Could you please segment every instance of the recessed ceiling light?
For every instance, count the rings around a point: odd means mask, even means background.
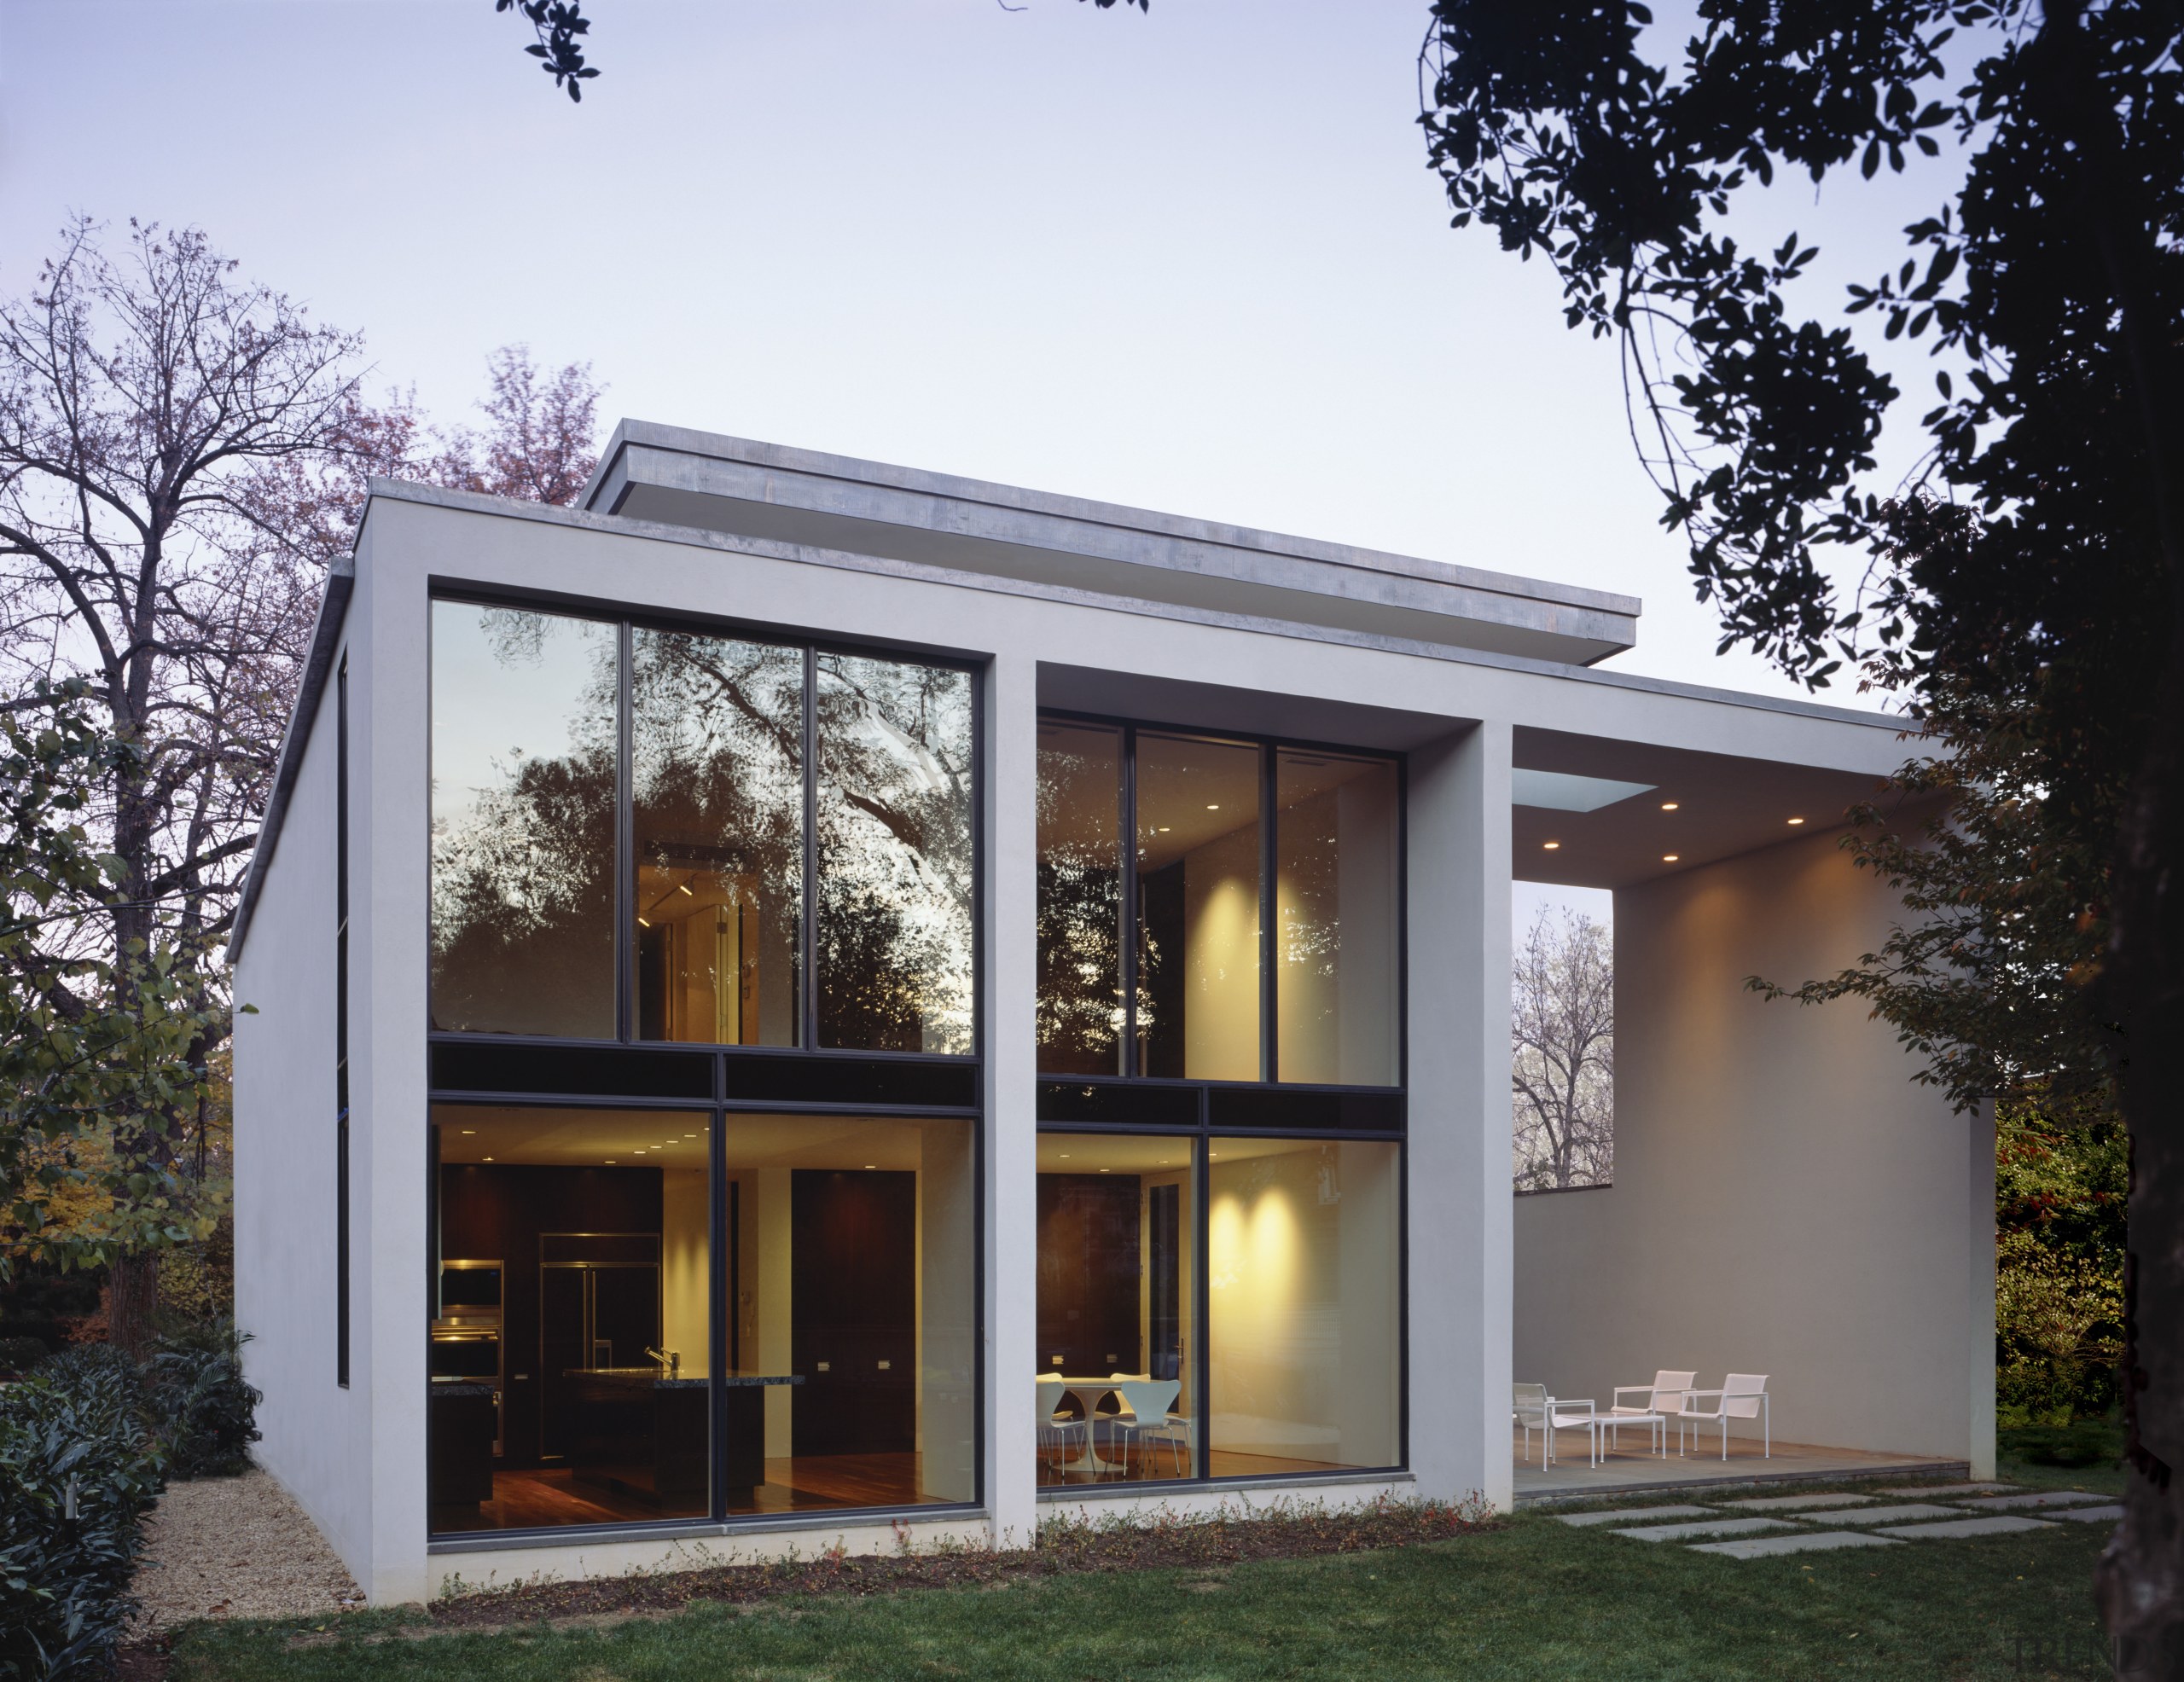
[[[1170,826],[1159,826],[1158,832],[1162,833],[1170,832]]]
[[[1064,1152],[1059,1153],[1060,1159],[1069,1159],[1072,1153]]]
[[[876,1169],[876,1164],[868,1163],[863,1165],[864,1169],[868,1170]]]
[[[494,1157],[489,1155],[483,1157],[483,1161],[489,1163],[494,1161]]]
[[[1206,809],[1210,811],[1217,811],[1221,809],[1217,802],[1207,805]]]
[[[687,896],[695,896],[689,886],[686,884],[678,884],[678,891]]]
[[[1678,861],[1680,855],[1670,853],[1663,856],[1663,862],[1674,862]]]
[[[1542,844],[1543,850],[1559,850],[1561,844],[1559,841],[1549,840]]]
[[[616,1165],[617,1159],[605,1159],[605,1165]]]
[[[1792,826],[1801,826],[1806,821],[1803,816],[1793,816],[1787,819],[1787,823]]]
[[[1106,1174],[1112,1172],[1110,1169],[1103,1167],[1098,1170],[1101,1174]]]
[[[647,918],[641,914],[636,919],[641,926],[648,928],[653,926]]]
[[[1678,809],[1680,803],[1673,801],[1662,803],[1660,809],[1664,811],[1671,812]]]
[[[473,1136],[476,1134],[476,1129],[461,1129],[462,1133],[463,1136]]]

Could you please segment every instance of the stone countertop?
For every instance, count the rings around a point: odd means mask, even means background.
[[[429,1387],[432,1396],[491,1396],[496,1393],[496,1387],[491,1383],[461,1381],[433,1380]]]

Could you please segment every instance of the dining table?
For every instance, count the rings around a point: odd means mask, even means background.
[[[1061,1463],[1059,1470],[1064,1472],[1083,1472],[1096,1476],[1106,1472],[1127,1471],[1127,1464],[1106,1459],[1099,1454],[1094,1429],[1098,1402],[1107,1395],[1113,1392],[1118,1382],[1147,1377],[1141,1374],[1112,1374],[1104,1377],[1072,1377],[1065,1375],[1045,1375],[1047,1383],[1058,1384],[1064,1394],[1076,1400],[1083,1412],[1086,1430],[1083,1447],[1076,1459]]]

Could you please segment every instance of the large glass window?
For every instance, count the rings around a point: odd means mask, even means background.
[[[436,1290],[430,1336],[430,1496],[433,1530],[521,1528],[704,1516],[710,1511],[710,1115],[704,1112],[437,1105],[433,1115],[439,1155],[433,1230]]]
[[[433,1026],[444,1030],[611,1039],[616,1033],[613,892],[618,699],[617,635],[613,624],[525,611],[439,601],[432,616],[432,1008]]]
[[[1399,1145],[1385,1141],[1216,1138],[1209,1140],[1207,1255],[1209,1291],[1211,1472],[1218,1476],[1397,1464],[1400,1457]]]
[[[1121,790],[1122,732],[1116,727],[1043,719],[1037,734],[1038,939],[1037,1063],[1041,1070],[1068,1074],[1121,1074],[1124,1030],[1121,965],[1123,875]]]
[[[1261,927],[1260,751],[1254,746],[1139,732],[1136,738],[1136,918],[1138,1072],[1149,1076],[1236,1081],[1261,1079]]]
[[[973,1128],[967,1120],[441,1104],[433,1110],[437,1163],[429,1395],[431,1525],[439,1533],[973,1501],[977,1340]]]
[[[636,1031],[639,1039],[793,1047],[799,1039],[804,838],[803,742],[804,655],[781,646],[638,628],[630,647]]]
[[[1037,1382],[1039,1481],[1046,1484],[1190,1477],[1199,1470],[1195,1423],[1199,1412],[1194,1140],[1186,1136],[1045,1133],[1037,1147]]]
[[[970,676],[956,670],[822,652],[817,658],[819,1043],[829,1047],[967,1054],[973,1048],[973,723]]]
[[[961,668],[444,600],[433,607],[432,1025],[442,1032],[965,1055],[973,1052],[976,792],[973,678]]]
[[[1348,1085],[1394,1085],[1399,1078],[1398,804],[1395,766],[1388,762],[1284,747],[1276,752],[1276,976],[1278,1075],[1282,1081]]]

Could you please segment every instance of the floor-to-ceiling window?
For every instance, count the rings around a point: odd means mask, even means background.
[[[1040,1482],[1049,1486],[1300,1475],[1403,1463],[1402,780],[1397,763],[1383,756],[1051,714],[1038,733],[1038,1447]]]
[[[700,1521],[795,1511],[973,1503],[978,1498],[978,1071],[973,994],[976,771],[974,682],[960,665],[725,630],[447,599],[433,611],[429,1488],[435,1534]]]

